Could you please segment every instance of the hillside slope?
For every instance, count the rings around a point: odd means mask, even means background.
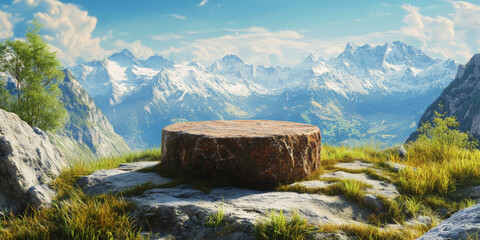
[[[68,117],[64,127],[54,132],[48,132],[51,142],[66,155],[67,159],[89,159],[121,154],[130,151],[123,138],[115,132],[112,126],[99,108],[97,108],[93,100],[68,70],[64,70],[65,76],[64,80],[59,86],[62,92],[61,100],[62,100],[68,113]]]
[[[420,123],[431,121],[433,120],[435,111],[441,113],[445,112],[447,116],[455,116],[460,124],[459,130],[470,132],[475,138],[480,140],[480,54],[475,54],[465,66],[460,65],[455,79],[450,84],[432,104],[428,108],[421,118]],[[415,139],[418,133],[414,132],[407,141]],[[439,105],[443,105],[443,112]]]

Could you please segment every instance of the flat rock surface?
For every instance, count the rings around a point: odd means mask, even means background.
[[[243,232],[248,239],[253,239],[252,231],[256,222],[269,215],[271,210],[281,210],[289,216],[295,209],[310,222],[318,224],[332,223],[337,224],[360,224],[369,214],[366,210],[340,196],[330,196],[315,194],[303,194],[292,192],[267,192],[230,187],[214,189],[207,194],[192,188],[188,185],[182,185],[169,189],[153,189],[146,191],[143,195],[128,198],[136,204],[135,218],[142,223],[149,222],[148,226],[158,231],[172,229],[176,239],[212,239],[215,233],[204,227],[208,213],[218,211],[222,205],[231,232]]]
[[[320,166],[321,150],[321,136],[318,127],[311,125],[290,122],[263,120],[237,120],[235,121],[213,121],[178,123],[165,127],[162,131],[162,157],[161,162],[164,167],[184,171],[202,178],[213,178],[230,182],[242,186],[256,184],[274,185],[280,183],[291,183],[307,176]]]
[[[341,224],[363,224],[371,212],[355,203],[347,200],[342,196],[329,196],[318,194],[304,194],[292,192],[261,191],[232,187],[217,188],[208,193],[197,190],[188,185],[184,184],[171,188],[155,188],[146,191],[141,195],[125,197],[136,205],[133,215],[137,224],[141,225],[143,229],[152,229],[154,233],[159,233],[158,239],[172,239],[166,236],[171,235],[178,239],[255,239],[253,232],[255,224],[269,215],[271,210],[283,211],[288,217],[293,211],[297,211],[311,223],[320,224],[326,223]],[[154,180],[161,182],[166,180],[155,173],[134,172],[141,166],[150,166],[154,163],[136,163],[124,165],[120,168],[107,170],[101,170],[81,179],[90,185],[84,185],[84,189],[91,193],[97,194],[119,190]],[[225,219],[229,229],[220,236],[216,229],[204,226],[209,214],[220,210],[223,207]]]
[[[313,181],[308,181],[298,182],[288,185],[291,186],[295,186],[297,185],[302,186],[308,188],[321,188],[326,187],[334,183],[334,182],[323,181],[317,180],[311,180]]]
[[[421,240],[454,239],[476,239],[476,238],[480,232],[480,204],[461,210],[453,215],[449,218],[442,222],[434,228],[430,230],[418,239]]]
[[[367,163],[357,160],[353,162],[345,162],[337,163],[335,166],[335,167],[348,169],[353,170],[358,170],[371,168],[375,165],[371,163]]]
[[[159,162],[155,161],[139,161],[141,162],[128,163],[124,163],[120,164],[118,168],[119,170],[128,171],[136,171],[141,169],[153,167],[157,165],[158,165]]]
[[[87,193],[93,194],[112,193],[117,193],[148,182],[155,184],[161,184],[170,182],[170,179],[162,177],[156,173],[152,172],[135,172],[139,169],[156,165],[159,162],[136,162],[138,163],[126,164],[121,164],[119,168],[115,169],[104,169],[96,171],[90,175],[82,177],[78,181],[79,186]]]
[[[258,137],[282,136],[287,135],[302,134],[315,133],[319,131],[318,127],[311,125],[292,122],[264,120],[235,120],[225,121],[205,121],[195,122],[179,123],[168,126],[164,128],[166,131],[173,132],[177,132],[184,134],[207,136],[218,138]]]
[[[334,172],[328,173],[321,175],[322,178],[331,178],[348,179],[352,179],[357,180],[373,186],[365,190],[368,192],[374,194],[379,194],[384,196],[388,198],[394,198],[399,195],[395,185],[391,183],[384,181],[374,179],[370,178],[367,174],[363,173],[350,173],[342,171],[338,171]]]

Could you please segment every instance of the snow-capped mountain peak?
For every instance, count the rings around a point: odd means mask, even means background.
[[[122,52],[112,54],[108,59],[111,61],[116,62],[122,66],[125,66],[139,64],[138,59],[127,49],[125,49],[121,51]]]
[[[209,69],[212,71],[217,72],[229,71],[237,69],[246,67],[248,65],[238,56],[233,54],[229,54],[218,60],[213,63]]]
[[[168,60],[161,56],[157,54],[156,54],[141,62],[145,67],[151,68],[159,70],[164,68],[173,66],[175,63],[172,61]]]
[[[456,71],[456,63],[452,60],[443,61],[429,57],[421,51],[399,41],[378,45],[357,45],[349,42],[338,57],[328,60],[324,60],[314,53],[309,54],[302,62],[291,67],[268,67],[249,64],[236,55],[227,55],[217,60],[207,68],[196,62],[176,64],[157,54],[144,60],[139,60],[129,51],[119,52],[101,61],[94,61],[70,68],[79,81],[111,119],[113,125],[128,135],[126,139],[140,145],[155,146],[158,135],[153,134],[151,139],[141,135],[154,132],[173,122],[186,120],[190,121],[235,118],[263,117],[291,121],[304,121],[314,124],[323,124],[327,121],[334,121],[334,117],[329,114],[333,111],[344,119],[355,115],[361,119],[368,116],[385,116],[373,109],[401,109],[389,114],[402,116],[403,121],[396,117],[392,118],[407,129],[415,118],[404,118],[408,112],[418,113],[423,105],[418,103],[423,97],[437,96],[443,87],[452,80]],[[364,126],[379,128],[366,121]],[[413,107],[407,100],[415,103]],[[370,133],[361,133],[368,137]]]
[[[303,64],[310,64],[314,63],[313,64],[317,63],[322,59],[318,56],[319,55],[313,52],[312,51],[302,63]]]

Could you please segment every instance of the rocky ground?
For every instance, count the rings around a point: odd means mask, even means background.
[[[166,239],[173,236],[177,239],[254,239],[254,225],[270,214],[271,210],[282,211],[288,216],[296,210],[312,224],[367,224],[369,216],[375,211],[382,211],[382,202],[379,198],[393,199],[399,196],[396,186],[389,182],[387,177],[382,181],[365,172],[373,171],[381,175],[386,170],[372,164],[358,161],[343,163],[338,163],[333,167],[340,169],[323,174],[318,180],[312,181],[297,182],[286,187],[302,186],[305,192],[326,187],[342,180],[350,179],[365,183],[367,193],[360,203],[350,200],[341,195],[330,195],[315,193],[302,193],[291,191],[263,191],[230,187],[214,188],[208,193],[198,190],[187,184],[182,184],[169,188],[151,188],[138,195],[124,197],[136,204],[134,217],[144,230],[152,230],[158,239]],[[149,182],[155,185],[167,183],[171,180],[153,172],[137,171],[140,169],[154,166],[158,162],[138,162],[131,164],[122,164],[118,169],[100,170],[82,178],[78,182],[85,192],[92,194],[109,193],[120,193]],[[225,218],[224,224],[219,228],[206,227],[205,224],[210,214],[223,210]],[[348,238],[340,232],[336,234],[317,234],[316,239],[329,239]],[[417,224],[427,224],[431,220],[427,217],[422,216],[408,220]],[[390,227],[403,227],[393,223]]]

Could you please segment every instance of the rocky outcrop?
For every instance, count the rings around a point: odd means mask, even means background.
[[[347,200],[341,196],[329,196],[318,194],[306,194],[291,192],[262,191],[232,187],[215,188],[208,193],[197,190],[185,184],[170,188],[153,188],[139,195],[125,198],[136,205],[133,215],[136,224],[138,224],[144,229],[150,230],[155,234],[173,235],[177,239],[255,239],[254,230],[255,224],[269,215],[272,210],[283,211],[288,217],[293,211],[297,211],[311,223],[320,224],[332,223],[337,224],[361,224],[371,212],[357,204]],[[139,169],[133,164],[125,164],[120,168],[111,170],[110,179],[104,178],[97,174],[87,176],[90,180],[90,184],[82,188],[90,193],[92,189],[96,189],[95,194],[109,193],[111,189],[105,186],[114,178],[117,186],[132,186],[151,181],[146,178],[147,174],[157,174],[153,172],[135,171]],[[216,229],[205,225],[209,215],[221,210],[223,209],[225,222],[218,228],[226,227],[222,229]],[[135,174],[144,174],[143,182]]]
[[[61,170],[66,164],[64,157],[49,140],[46,134],[37,128],[32,129],[27,123],[23,121],[16,115],[0,109],[0,210],[6,210],[19,211],[24,209],[29,205],[35,207],[42,207],[47,205],[51,202],[52,192],[47,185]]]
[[[68,117],[64,126],[56,132],[48,132],[50,139],[65,155],[68,160],[77,160],[78,158],[89,159],[121,154],[131,151],[122,137],[115,132],[111,124],[103,114],[99,108],[97,108],[93,100],[68,70],[64,70],[65,76],[64,81],[58,85],[62,92],[61,101],[63,102],[68,113]]]
[[[90,175],[82,177],[78,180],[78,184],[86,193],[93,194],[98,194],[105,193],[116,194],[135,187],[145,183],[149,183],[157,185],[170,182],[170,179],[164,178],[153,172],[137,172],[136,170],[143,168],[152,167],[158,164],[158,162],[139,162],[131,164],[122,164],[116,169],[104,169],[96,171]]]
[[[430,240],[453,239],[477,239],[480,232],[480,204],[477,205],[464,209],[454,214],[449,218],[442,222],[437,226],[426,233],[421,237],[417,240]]]
[[[265,120],[238,120],[236,121],[214,121],[179,123],[168,126],[162,132],[162,158],[161,163],[164,167],[181,170],[201,177],[221,179],[240,185],[262,184],[273,185],[280,183],[289,183],[307,176],[320,166],[321,140],[320,130],[315,126],[297,123]]]
[[[441,95],[430,105],[420,120],[420,124],[428,121],[432,121],[435,115],[435,111],[441,113],[446,112],[448,116],[456,116],[456,117],[460,124],[459,129],[463,131],[468,131],[476,138],[480,140],[480,54],[475,54],[465,66],[460,65],[455,79],[451,82],[449,86],[445,88]],[[417,138],[418,132],[414,132],[407,141],[411,141]],[[443,104],[443,110],[440,108],[439,104]]]
[[[155,232],[168,232],[176,237],[175,239],[254,239],[254,228],[256,223],[268,216],[272,210],[282,211],[289,217],[293,211],[297,211],[311,223],[320,224],[360,224],[369,216],[369,211],[355,203],[351,202],[340,196],[329,196],[318,194],[305,194],[293,192],[269,192],[229,187],[213,189],[210,193],[204,193],[187,185],[180,185],[173,188],[157,188],[146,191],[142,195],[128,198],[135,203],[136,207],[134,214],[135,218],[143,228],[151,229]],[[217,212],[223,208],[225,221],[228,231],[220,238],[214,228],[210,228],[205,226],[209,214]],[[232,236],[241,236],[236,238]]]

